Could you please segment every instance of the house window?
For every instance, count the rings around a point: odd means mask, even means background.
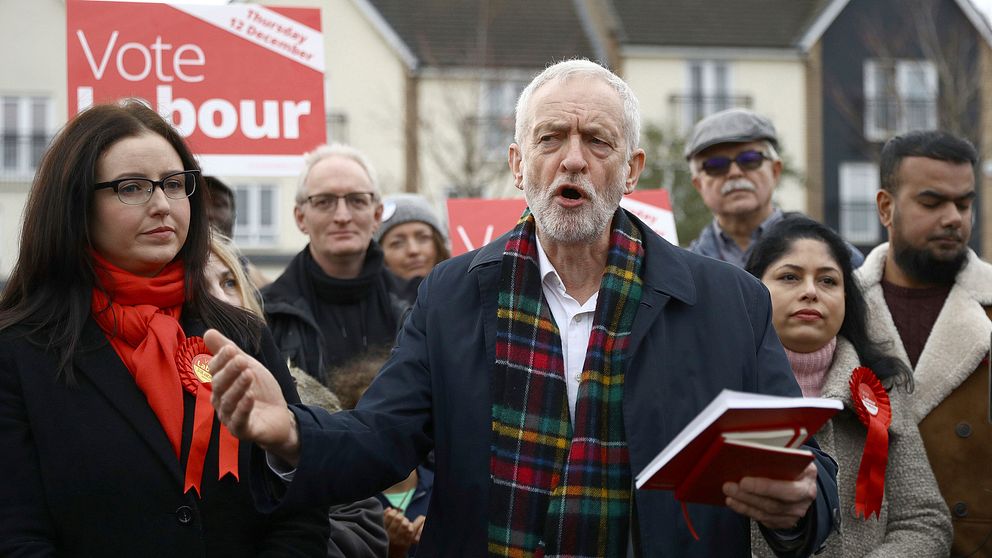
[[[331,143],[340,143],[349,144],[348,123],[348,119],[346,114],[338,112],[331,112],[326,115],[326,133],[327,141]]]
[[[277,244],[278,240],[278,219],[277,186],[269,184],[236,185],[234,189],[236,201],[236,217],[234,235],[236,243],[241,246],[265,247]]]
[[[721,61],[691,61],[688,66],[688,79],[689,89],[683,103],[682,112],[682,124],[683,132],[687,132],[698,121],[706,116],[737,105],[730,92],[730,69],[728,63]]]
[[[1,96],[0,101],[0,170],[4,176],[10,177],[29,178],[34,172],[47,146],[52,134],[52,124],[54,120],[54,106],[51,98],[36,96]]]
[[[865,99],[864,126],[865,137],[872,141],[884,141],[892,137],[913,130],[937,128],[937,105],[938,83],[936,69],[933,63],[925,60],[866,60],[864,64],[864,95]]]
[[[515,123],[515,105],[520,94],[526,86],[526,82],[511,80],[507,81],[484,81],[480,102],[480,116],[477,122],[480,135],[480,143],[483,159],[489,161],[505,159],[507,147],[513,142]]]
[[[879,172],[877,164],[865,162],[844,162],[839,167],[840,197],[839,223],[841,236],[853,243],[866,245],[879,243],[879,222],[877,216],[875,199],[879,186]]]

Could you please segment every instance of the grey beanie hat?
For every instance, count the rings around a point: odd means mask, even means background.
[[[398,225],[413,222],[422,222],[428,224],[438,232],[447,243],[447,234],[446,227],[442,226],[441,221],[432,207],[424,197],[414,194],[392,194],[383,197],[383,204],[382,223],[374,235],[377,242],[392,228]]]
[[[690,159],[700,152],[714,145],[725,143],[744,143],[760,140],[769,140],[777,150],[778,146],[777,134],[773,124],[769,119],[748,109],[733,108],[715,113],[699,121],[694,127],[686,144],[684,155],[686,159]]]

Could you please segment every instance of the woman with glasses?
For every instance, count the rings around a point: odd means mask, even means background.
[[[772,303],[772,321],[804,396],[837,399],[845,405],[815,436],[821,448],[838,462],[837,482],[841,505],[838,531],[833,532],[821,557],[935,557],[948,555],[951,539],[949,512],[939,491],[908,404],[912,385],[911,372],[904,364],[869,339],[867,305],[854,277],[850,254],[843,240],[826,226],[805,217],[788,215],[768,230],[754,246],[746,269],[768,287]],[[760,536],[752,536],[755,556],[775,556]]]
[[[209,354],[199,337],[210,326],[225,331],[274,371],[288,401],[299,401],[292,381],[261,322],[248,313],[209,296],[205,275],[210,236],[197,165],[180,135],[154,111],[138,101],[92,107],[72,119],[58,135],[41,161],[26,207],[19,258],[0,301],[0,491],[0,555],[135,556],[325,556],[328,531],[327,516],[319,509],[269,515],[255,511],[249,491],[248,445],[239,443],[216,419],[210,400]]]

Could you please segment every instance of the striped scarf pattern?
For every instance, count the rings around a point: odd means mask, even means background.
[[[561,337],[544,297],[538,262],[534,217],[526,210],[508,240],[502,261],[497,316],[496,357],[492,379],[492,448],[489,505],[488,552],[491,557],[624,557],[628,538],[631,475],[623,422],[622,405],[626,351],[642,288],[641,271],[644,253],[640,233],[622,209],[614,214],[607,265],[600,288],[576,404],[574,433],[569,415]]]

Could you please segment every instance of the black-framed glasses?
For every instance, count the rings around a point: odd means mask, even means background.
[[[148,202],[153,195],[155,186],[160,187],[167,198],[174,199],[182,199],[187,198],[193,194],[196,188],[197,180],[200,170],[187,170],[168,175],[157,181],[148,178],[128,177],[96,184],[94,190],[113,188],[119,199],[122,203],[130,205],[141,205]]]
[[[725,175],[729,172],[731,164],[735,162],[742,171],[750,171],[759,168],[768,157],[765,153],[755,150],[749,150],[739,153],[733,158],[722,156],[718,156],[705,159],[702,163],[701,167],[704,172],[711,176],[721,176]]]
[[[328,194],[320,194],[309,196],[304,201],[310,204],[315,210],[323,212],[334,212],[338,206],[339,199],[344,199],[348,208],[354,211],[360,211],[369,209],[372,207],[375,197],[374,192],[353,192],[342,195]]]

